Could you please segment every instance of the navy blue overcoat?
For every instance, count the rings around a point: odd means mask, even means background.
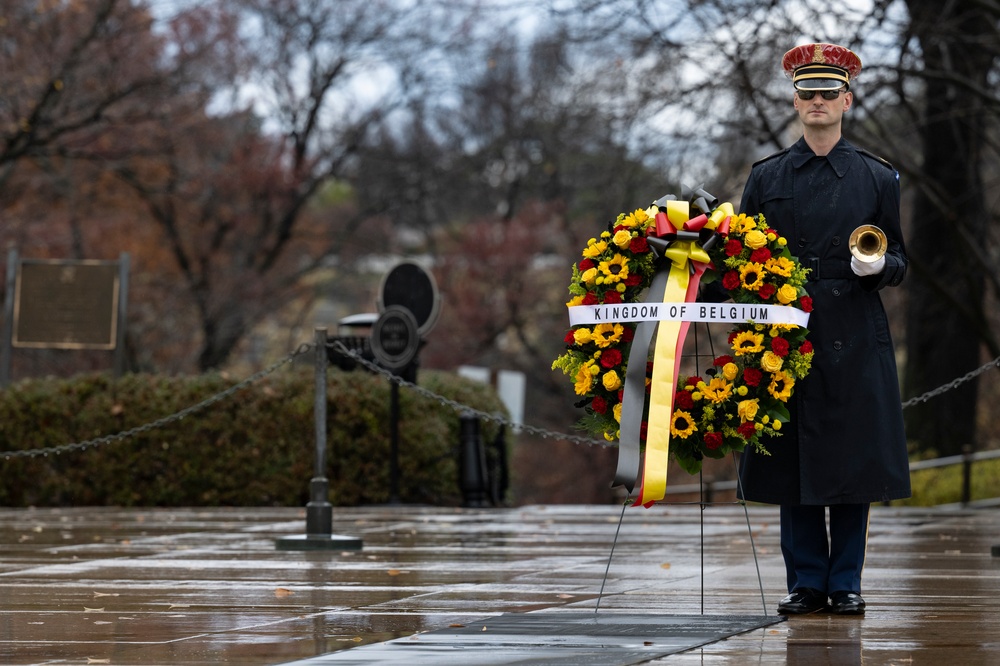
[[[815,306],[808,325],[815,352],[811,373],[797,384],[789,404],[792,421],[780,436],[767,441],[770,457],[749,450],[741,456],[741,480],[745,499],[767,503],[821,505],[886,501],[910,496],[909,470],[896,363],[889,326],[879,293],[883,287],[900,285],[908,265],[899,222],[900,191],[897,172],[886,162],[841,140],[827,156],[816,156],[802,138],[796,144],[753,165],[741,202],[741,213],[764,215],[768,224],[788,240],[791,251],[803,265],[813,269],[807,288]],[[858,277],[850,270],[849,236],[861,224],[876,224],[888,237],[885,270],[876,276]]]

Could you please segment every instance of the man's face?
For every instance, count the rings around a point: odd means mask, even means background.
[[[809,100],[800,99],[797,92],[793,97],[793,103],[804,126],[820,128],[838,125],[842,122],[843,114],[850,108],[853,101],[853,95],[849,92],[841,91],[835,99],[827,100],[818,92]]]

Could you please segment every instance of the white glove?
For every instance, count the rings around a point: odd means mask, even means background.
[[[875,261],[869,263],[860,261],[856,257],[852,257],[850,264],[852,271],[859,276],[868,276],[880,273],[884,270],[886,261],[884,255]]]

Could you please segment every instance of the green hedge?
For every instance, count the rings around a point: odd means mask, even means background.
[[[286,367],[218,402],[167,426],[83,450],[44,456],[0,458],[0,506],[116,505],[125,506],[302,506],[309,500],[308,487],[315,465],[314,376],[311,367]],[[115,380],[105,375],[85,375],[73,378],[26,380],[0,392],[0,452],[59,446],[119,433],[176,413],[233,386],[235,382],[218,375],[187,377],[132,375]],[[345,372],[334,369],[328,373],[328,468],[331,502],[340,506],[389,501],[390,387],[386,379],[363,371]],[[404,387],[400,391],[400,498],[402,502],[453,505],[462,502],[457,469],[459,413]],[[490,414],[505,411],[491,388],[446,373],[421,372],[419,385],[450,399]],[[487,421],[481,425],[484,441],[490,443],[499,427]]]

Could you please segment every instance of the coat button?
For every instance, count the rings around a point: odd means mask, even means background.
[[[798,242],[798,245],[801,249],[801,247],[805,247],[806,243],[806,239],[802,238],[800,238]]]
[[[841,290],[838,288],[834,288],[832,291],[832,292],[834,296],[838,296],[841,295]]]
[[[835,341],[833,344],[833,348],[838,351],[842,349],[843,346],[841,341]]]
[[[839,246],[841,242],[841,240],[839,236],[834,236],[832,239],[832,244],[835,246]]]

